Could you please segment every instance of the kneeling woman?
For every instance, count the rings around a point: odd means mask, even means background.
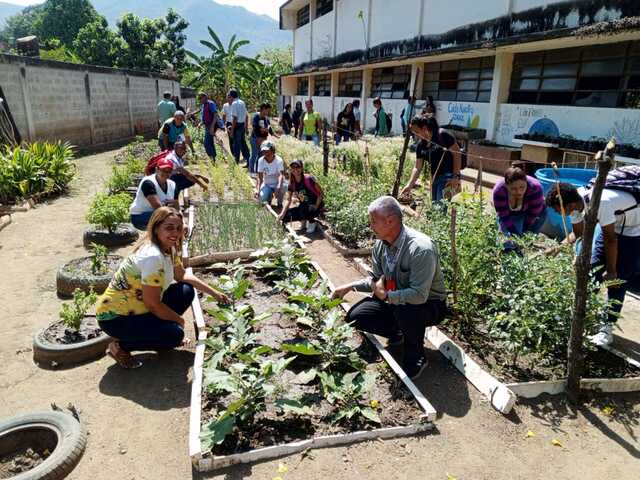
[[[157,162],[155,173],[144,177],[141,181],[137,189],[136,195],[130,207],[131,223],[139,230],[146,230],[149,221],[155,210],[163,206],[178,207],[176,184],[170,177],[175,166],[169,158],[162,158]]]
[[[511,235],[520,236],[527,232],[538,233],[541,229],[546,219],[546,210],[543,192],[541,185],[537,179],[526,175],[520,167],[511,167],[504,173],[504,179],[499,181],[493,189],[493,201],[496,211],[501,232],[507,236]]]
[[[319,216],[323,209],[323,193],[321,188],[313,176],[304,173],[302,161],[297,159],[290,162],[290,175],[287,200],[278,218],[282,222],[301,221],[304,229],[306,228],[307,233],[314,233],[316,226],[315,219]],[[298,206],[290,208],[294,196],[298,197]]]
[[[186,272],[181,263],[180,254],[183,235],[183,216],[176,210],[169,207],[160,207],[154,211],[147,228],[145,236],[131,255],[122,262],[107,289],[98,299],[97,320],[102,330],[115,339],[109,346],[107,352],[122,368],[137,368],[142,364],[132,358],[131,351],[173,349],[183,343],[185,321],[182,316],[194,299],[194,287],[212,296],[220,303],[228,303],[228,298],[191,274]]]

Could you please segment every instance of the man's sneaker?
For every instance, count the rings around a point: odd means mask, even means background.
[[[404,341],[404,337],[401,331],[397,331],[396,334],[388,338],[386,345],[386,348],[390,348],[402,345]]]
[[[613,329],[613,324],[607,323],[603,325],[598,333],[590,337],[590,341],[595,345],[601,347],[605,347],[610,345],[613,341],[613,337],[612,333]]]
[[[363,338],[360,345],[354,351],[364,360],[368,363],[373,363],[381,360],[378,350],[365,338]]]
[[[316,223],[314,222],[309,222],[306,228],[306,232],[307,234],[311,234],[315,232],[316,228]]]
[[[423,355],[414,363],[409,365],[405,365],[404,369],[406,374],[412,379],[410,380],[416,380],[422,373],[426,367],[427,367],[428,363],[427,359]]]

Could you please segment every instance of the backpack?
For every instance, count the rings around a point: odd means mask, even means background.
[[[163,151],[155,155],[149,159],[144,171],[145,177],[154,173],[157,165],[160,160],[167,157],[168,155],[172,153],[172,150],[163,150]]]
[[[636,165],[628,165],[613,170],[608,173],[605,183],[604,188],[628,193],[632,195],[636,201],[636,205],[630,207],[623,210],[614,211],[615,215],[623,215],[628,211],[638,208],[640,204],[640,166]],[[595,184],[595,177],[589,181],[585,188],[588,190],[592,190]],[[590,193],[588,193],[585,199],[588,203],[590,197]],[[624,232],[624,224],[623,229]]]
[[[386,114],[386,119],[388,133],[392,131],[392,120],[391,115],[385,112]]]

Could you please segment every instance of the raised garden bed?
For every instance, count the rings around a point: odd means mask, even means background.
[[[483,171],[499,175],[503,175],[506,170],[511,166],[514,161],[520,160],[520,149],[501,146],[493,146],[476,143],[469,144],[468,166],[475,169],[480,169],[480,159],[475,156],[483,156],[482,163]]]
[[[77,288],[88,293],[92,288],[95,293],[102,293],[106,289],[118,266],[122,260],[122,257],[118,255],[108,255],[103,261],[100,269],[94,269],[94,257],[90,256],[74,259],[60,267],[56,276],[56,285],[58,295],[62,297],[71,297]]]

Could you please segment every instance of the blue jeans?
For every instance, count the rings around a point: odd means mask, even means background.
[[[210,131],[210,127],[205,125],[204,140],[204,147],[207,154],[211,159],[215,159],[216,155],[216,151],[215,147],[214,138]]]
[[[148,228],[147,227],[148,223],[151,217],[154,212],[154,210],[138,214],[131,214],[131,222],[136,229],[144,231]]]
[[[441,203],[444,197],[444,191],[447,183],[453,178],[453,174],[447,173],[445,174],[441,174],[436,177],[432,179],[431,192],[431,199],[433,203]]]
[[[615,304],[610,307],[614,313],[610,313],[608,320],[612,324],[619,318],[615,315],[621,312],[623,303],[628,289],[628,283],[636,278],[640,275],[640,236],[631,236],[617,235],[618,251],[616,266],[618,279],[626,281],[620,286],[609,288],[607,291],[608,300],[616,300]],[[591,259],[591,264],[592,268],[600,267],[606,265],[606,259],[604,245],[604,236],[602,230],[598,229],[595,233],[595,237]],[[600,268],[595,274],[597,281],[602,281],[605,272],[605,268]]]
[[[259,148],[257,144],[258,140],[255,136],[251,135],[250,139],[251,149],[251,155],[249,161],[249,173],[256,173],[258,160],[260,156]]]
[[[313,141],[313,142],[315,146],[319,146],[320,145],[320,141],[319,136],[318,134],[311,135],[307,135],[303,134],[302,136],[304,141]]]
[[[250,155],[249,149],[246,143],[245,134],[245,127],[244,123],[240,124],[237,124],[234,130],[233,134],[232,153],[236,162],[239,163],[241,153],[243,157],[249,163]]]
[[[100,328],[110,336],[118,340],[122,349],[128,352],[137,351],[173,349],[180,346],[184,337],[184,329],[175,322],[163,320],[150,313],[136,315],[119,316],[110,320],[99,322]],[[181,316],[190,306],[195,296],[195,290],[191,285],[179,282],[171,285],[163,294],[162,302]]]
[[[274,187],[263,184],[260,190],[260,203],[266,203],[270,204],[274,193],[276,196],[278,206],[281,206],[284,194],[284,190],[282,188],[278,190]]]
[[[508,218],[512,221],[513,225],[509,231],[504,224],[502,218],[498,217],[498,222],[501,232],[507,236],[512,235],[520,236],[527,232],[538,233],[544,224],[547,216],[547,210],[545,208],[539,217],[535,220],[533,224],[529,226],[525,226],[526,212],[512,212]]]

